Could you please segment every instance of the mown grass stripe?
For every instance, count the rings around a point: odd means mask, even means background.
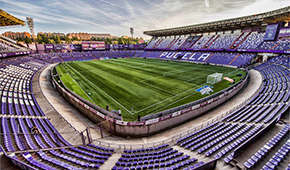
[[[129,58],[127,59],[99,60],[80,62],[71,62],[60,65],[67,69],[67,71],[83,90],[91,93],[90,98],[99,106],[104,108],[108,105],[114,110],[121,109],[124,120],[135,120],[137,117],[137,113],[142,116],[171,108],[197,100],[207,96],[207,95],[202,96],[200,93],[195,92],[196,89],[205,84],[207,75],[217,72],[226,75],[239,81],[240,77],[238,77],[234,74],[243,73],[242,71],[226,67],[221,67],[182,62],[175,62],[152,59]],[[225,88],[230,86],[229,82],[223,80],[221,83],[214,85],[214,91],[217,92]],[[69,79],[62,81],[70,81]],[[133,112],[131,109],[133,106]]]
[[[127,108],[122,105],[112,97],[109,95],[104,91],[92,82],[89,80],[84,76],[80,73],[79,74],[87,80],[89,81],[87,82],[89,82],[93,85],[100,91],[105,94],[105,95],[111,99],[120,106],[124,109],[131,114],[132,114]],[[75,69],[69,66],[71,68],[74,70]]]

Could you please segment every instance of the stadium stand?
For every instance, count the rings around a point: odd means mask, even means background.
[[[269,42],[263,42],[259,47],[259,49],[272,50],[281,50],[279,51],[285,50],[289,50],[290,48],[290,42],[288,41],[273,41]]]
[[[26,48],[18,44],[17,43],[17,42],[9,38],[2,35],[0,35],[0,53],[16,52],[23,51],[29,51],[28,48]],[[26,22],[8,13],[1,9],[0,10],[0,27],[18,26],[25,26],[26,24]]]
[[[203,35],[200,39],[199,36],[194,37],[190,36],[185,39],[183,36],[179,39],[165,38],[155,47],[154,40],[150,41],[150,42],[145,49],[152,49],[151,46],[156,49],[164,50],[166,49],[175,50],[179,48],[182,49],[225,49],[237,48],[238,49],[258,49],[273,50],[277,50],[281,51],[290,49],[289,41],[285,40],[274,41],[268,42],[263,42],[264,35],[265,33],[250,32],[248,33],[228,33],[217,35]],[[176,40],[181,42],[176,43],[175,44]],[[169,44],[173,44],[172,46]]]
[[[189,49],[199,40],[201,36],[189,36],[185,41],[179,48],[180,49]]]
[[[192,50],[199,50],[206,49],[213,50],[218,49],[222,50],[229,49],[227,50],[234,49],[245,50],[249,49],[256,50],[270,50],[285,51],[289,50],[289,41],[285,40],[284,41],[280,41],[263,42],[264,34],[266,33],[260,33],[253,31],[255,32],[235,33],[228,33],[217,35],[210,35],[196,36],[194,37],[190,36],[185,39],[184,36],[180,44],[178,45],[173,44],[176,39],[168,38],[158,39],[150,41],[150,42],[145,49],[149,50],[154,48],[155,49],[164,50],[168,49],[169,50],[183,49]],[[238,67],[247,65],[257,56],[253,53],[245,53],[219,52],[215,52],[206,60],[198,60],[199,56],[207,56],[207,52],[196,52],[195,57],[187,60],[192,61],[225,65],[237,66]],[[158,58],[159,52],[154,51],[150,52],[147,51],[139,57]],[[161,59],[179,59],[178,57],[170,58],[171,54],[173,56],[175,52],[168,52],[167,56],[160,55]],[[170,43],[175,45],[172,46],[168,45]],[[186,53],[183,53],[178,55],[181,56]],[[166,51],[162,53],[167,53]],[[154,45],[151,44],[154,43]]]
[[[238,49],[255,49],[262,43],[264,35],[264,33],[251,32],[242,43],[241,42],[239,46],[238,44]]]
[[[264,156],[268,155],[271,150],[272,149],[284,138],[286,137],[290,130],[290,125],[288,124],[286,124],[281,131],[277,134],[269,141],[244,163],[244,166],[249,169],[255,166]],[[275,169],[275,168],[284,157],[289,153],[290,149],[290,143],[289,138],[282,147],[266,164],[263,168],[265,170],[271,169]]]
[[[24,151],[28,149],[34,149],[39,150],[34,152],[24,152],[20,154],[10,154],[15,159],[21,160],[33,167],[44,168],[99,168],[115,150],[100,147],[95,145],[90,145],[74,147],[65,141],[45,116],[36,102],[31,88],[31,79],[38,70],[47,64],[40,60],[28,57],[16,57],[18,58],[5,59],[1,67],[1,85],[3,90],[1,90],[1,112],[6,117],[1,117],[2,132],[8,135],[3,135],[3,145],[6,152]],[[289,70],[279,64],[284,64],[289,57],[283,55],[272,59],[267,63],[261,65],[255,68],[263,74],[265,81],[258,95],[242,107],[218,122],[211,124],[206,127],[178,140],[177,143],[180,146],[208,157],[212,157],[216,159],[223,157],[226,163],[230,162],[233,158],[230,152],[243,143],[248,139],[261,132],[265,125],[258,124],[262,121],[267,124],[271,121],[275,120],[286,106],[290,95],[285,92],[290,90],[287,82],[289,82]],[[115,164],[114,169],[168,168],[175,169],[190,169],[200,166],[203,162],[191,157],[168,146],[168,143],[154,148],[131,150],[124,150],[124,153]],[[277,136],[282,139],[290,128],[288,124]],[[273,156],[276,162],[272,160],[264,166],[277,166],[280,159]],[[245,165],[248,168],[255,165],[252,160],[258,161],[256,156],[251,158]],[[40,134],[34,135],[30,133],[30,127],[36,126],[39,130]],[[68,148],[64,149],[55,149],[60,146]],[[277,155],[286,153],[280,151]],[[23,136],[16,134],[23,133]],[[283,148],[287,147],[287,142]],[[25,118],[21,116],[29,116]]]
[[[11,52],[18,51],[18,49],[10,46],[11,45],[6,44],[3,42],[1,42],[0,45],[0,51],[3,52]]]
[[[52,57],[51,59],[55,62],[58,63],[59,62],[63,62],[63,61],[59,56],[57,53],[50,53],[49,55],[53,56]]]
[[[290,67],[290,56],[288,55],[281,55],[276,57],[275,57],[269,60],[269,62],[278,63],[276,64],[285,65],[286,67]]]
[[[210,41],[215,40],[213,39],[217,37],[214,35],[204,35],[191,47],[194,49],[199,49],[203,48],[208,44],[210,44]]]
[[[163,38],[165,39],[161,39],[160,43],[158,43],[158,46],[157,44],[155,48],[160,49],[165,49],[176,39],[170,38]]]
[[[105,147],[94,144],[71,145],[52,124],[42,109],[36,101],[36,97],[32,88],[32,79],[37,72],[51,63],[78,61],[86,60],[134,57],[151,58],[165,60],[175,60],[227,66],[246,67],[258,54],[253,52],[231,51],[222,51],[232,49],[244,50],[248,49],[257,50],[275,50],[281,52],[289,50],[289,40],[264,41],[265,33],[254,31],[237,33],[211,34],[166,38],[155,36],[146,47],[145,50],[107,51],[94,51],[63,53],[64,52],[34,54],[18,57],[3,57],[0,64],[1,132],[0,138],[2,151],[14,162],[23,169],[100,169],[117,152],[122,155],[113,164],[112,170],[159,169],[167,170],[178,169],[188,170],[193,169],[203,169],[205,164],[204,159],[224,161],[227,165],[233,165],[240,149],[247,150],[246,146],[275,126],[282,127],[277,133],[253,154],[251,154],[239,169],[253,169],[259,166],[264,170],[280,168],[281,163],[289,157],[290,143],[289,135],[290,127],[289,123],[279,121],[290,105],[289,101],[290,97],[290,56],[286,53],[274,57],[264,63],[255,65],[254,69],[262,75],[263,81],[259,89],[252,98],[222,118],[207,124],[201,128],[169,142],[149,148],[129,149],[122,150],[119,146],[118,151],[109,147]],[[0,41],[0,52],[20,51],[24,50],[3,37]],[[8,22],[7,17],[1,21],[8,25],[13,21],[15,25],[23,23],[14,18]],[[270,13],[264,13],[262,17],[272,17],[284,10],[277,10]],[[251,22],[261,15],[242,18],[244,22]],[[211,24],[217,25],[227,21],[219,21]],[[153,31],[148,33],[154,35],[159,33]],[[175,28],[171,30],[178,32],[180,28]],[[232,22],[236,24],[241,17]],[[203,29],[209,28],[205,24]],[[189,156],[192,152],[196,156]],[[165,35],[169,30],[164,30]]]
[[[230,48],[230,46],[242,35],[240,34],[235,33],[233,34],[225,34],[219,35],[219,36],[212,44],[207,47],[207,48],[214,49],[226,49]]]
[[[289,70],[275,63],[276,60],[279,64],[279,60],[283,59],[287,56],[280,56],[271,60],[267,63],[261,65],[256,68],[258,70],[263,74],[265,80],[259,94],[258,94],[249,101],[244,106],[233,112],[219,122],[216,122],[204,128],[178,140],[176,144],[192,151],[196,151],[200,154],[203,153],[208,157],[212,155],[217,159],[224,157],[224,161],[228,163],[233,160],[232,154],[227,154],[250,138],[262,132],[264,125],[259,124],[262,122],[266,124],[271,122],[280,117],[280,114],[284,113],[289,106],[289,92],[290,89],[288,83],[290,79],[289,74]],[[286,135],[289,131],[289,125],[288,123],[274,139],[273,137],[274,142],[277,142],[281,139],[287,137]],[[246,168],[250,168],[255,165],[262,156],[257,157],[252,157],[244,164]],[[267,168],[273,169],[278,163],[282,159],[278,159],[266,164]],[[284,157],[288,153],[282,152]],[[272,141],[269,145],[274,145]],[[288,146],[283,146],[284,148]]]
[[[85,59],[86,60],[91,60],[95,59],[94,55],[90,52],[89,51],[87,52],[81,52]]]
[[[51,168],[55,169],[62,168],[70,168],[74,169],[89,168],[99,168],[112,154],[114,150],[101,147],[94,145],[90,145],[74,147],[63,138],[52,125],[47,118],[37,103],[32,89],[32,79],[34,74],[48,63],[45,63],[41,60],[29,57],[17,57],[19,58],[4,59],[2,63],[0,71],[1,91],[1,117],[2,133],[4,134],[1,141],[7,152],[24,151],[31,149],[38,150],[34,152],[23,152],[19,154],[9,154],[13,158],[41,169]],[[39,131],[35,133],[31,132],[31,128],[36,126]],[[66,146],[66,148],[60,149],[54,149],[52,148],[63,147]],[[48,150],[40,150],[42,149],[50,149]]]
[[[144,169],[163,168],[167,167],[169,169],[179,169],[183,168],[184,169],[188,168],[192,169],[196,167],[205,163],[201,161],[199,163],[196,158],[192,158],[191,159],[189,155],[184,155],[184,153],[180,152],[179,152],[171,147],[170,148],[168,144],[163,145],[152,148],[146,148],[134,150],[124,150],[124,154],[122,154],[122,155],[116,163],[112,170],[116,170],[124,168],[125,169]]]
[[[91,52],[97,60],[98,59],[99,59],[103,57],[102,53],[100,52],[102,51],[91,51]]]
[[[54,63],[57,62],[52,60],[52,56],[48,53],[40,53],[42,54],[39,53],[37,54],[31,54],[30,56],[38,59],[43,60],[50,63]]]
[[[2,35],[0,38],[0,53],[16,52],[23,51],[28,51],[28,49],[17,44],[18,43],[13,43],[9,41],[5,40],[7,39],[5,36],[5,39]]]
[[[248,102],[248,104],[238,110],[222,120],[237,122],[249,122],[247,123],[253,122],[258,123],[264,121],[264,123],[268,123],[279,115],[280,111],[285,107],[287,101],[289,101],[289,93],[285,93],[290,90],[288,83],[290,79],[289,74],[289,70],[281,66],[273,64],[269,64],[272,62],[268,62],[256,68],[263,74],[264,78],[264,82],[263,86],[258,94]],[[278,59],[273,59],[276,60]]]
[[[229,65],[238,67],[248,65],[252,59],[257,55],[253,53],[245,53],[241,54],[237,53],[219,52],[212,53],[210,52],[204,53],[206,52],[197,52],[193,53],[189,52],[182,52],[170,51],[166,52],[158,51],[147,51],[140,55],[140,57],[155,58],[166,60],[176,60],[192,62],[201,63],[208,63],[222,65]]]
[[[85,59],[81,53],[82,52],[72,52],[70,53],[74,60],[76,61],[80,61],[85,60]]]
[[[153,38],[148,44],[145,48],[146,49],[152,49],[156,44],[157,43],[161,40],[159,39],[155,39]]]
[[[174,42],[170,45],[167,47],[170,49],[176,50],[180,48],[182,44],[186,41],[187,37],[178,37],[180,38],[176,38],[175,41],[176,42]]]
[[[74,60],[70,54],[71,53],[59,53],[56,55],[60,55],[59,56],[64,62],[69,61],[74,61]]]

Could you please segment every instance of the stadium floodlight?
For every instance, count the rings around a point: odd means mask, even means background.
[[[222,80],[222,78],[223,74],[221,73],[213,73],[215,74],[208,75],[207,78],[207,83],[212,85],[217,83],[218,82]]]
[[[33,18],[29,17],[26,17],[27,21],[27,24],[29,28],[32,35],[33,38],[34,32],[34,25]]]
[[[131,39],[132,37],[132,42],[133,44],[133,40],[134,28],[131,27],[130,29]]]

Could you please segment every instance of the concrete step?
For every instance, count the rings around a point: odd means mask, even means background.
[[[238,170],[238,168],[229,164],[226,164],[221,158],[217,163],[216,169],[214,170]]]
[[[11,163],[9,158],[6,157],[3,153],[2,151],[0,154],[0,163],[1,161],[0,165],[0,169],[3,170],[19,170],[21,169],[15,166]]]
[[[194,158],[198,159],[198,162],[202,161],[206,163],[207,162],[211,161],[213,159],[211,159],[207,157],[203,154],[200,154],[196,152],[194,152],[188,149],[186,149],[177,145],[176,145],[171,148],[178,150],[179,152],[183,152],[185,155],[189,155],[191,157],[189,158]]]
[[[188,149],[183,148],[177,145],[176,145],[172,147],[180,152],[182,152],[187,155],[188,155],[192,158],[194,158],[198,159],[198,162],[203,161],[205,163],[212,161],[213,159],[209,157],[207,157],[203,154],[200,154],[194,151],[192,151]],[[230,165],[227,165],[223,160],[219,160],[217,164],[216,170],[237,170],[237,168]]]
[[[120,153],[115,153],[110,157],[109,158],[109,159],[105,161],[106,162],[102,165],[101,166],[99,169],[100,170],[108,170],[112,169],[115,165],[116,162],[118,161],[122,154]]]

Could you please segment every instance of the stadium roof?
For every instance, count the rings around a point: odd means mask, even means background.
[[[260,27],[264,25],[267,25],[267,23],[273,23],[283,21],[290,21],[290,6],[287,6],[287,7],[268,12],[258,14],[235,18],[229,19],[213,22],[206,23],[179,27],[165,29],[146,31],[143,32],[144,34],[152,36],[165,36],[182,35],[196,33],[201,33],[210,32],[221,31],[238,29],[245,28]]]
[[[0,27],[11,26],[24,26],[26,25],[25,21],[23,21],[17,18],[6,12],[1,9],[0,10]]]

